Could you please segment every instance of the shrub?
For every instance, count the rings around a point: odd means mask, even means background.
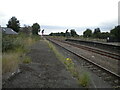
[[[89,82],[90,82],[90,78],[88,73],[82,73],[78,78],[80,85],[82,85],[84,87],[88,86]]]
[[[9,72],[13,72],[18,66],[20,62],[20,56],[24,56],[23,57],[21,61],[23,63],[30,63],[31,61],[31,59],[29,57],[25,56],[25,52],[26,54],[29,50],[29,46],[30,46],[36,42],[38,39],[39,41],[38,37],[32,36],[31,37],[23,34],[19,34],[21,35],[13,36],[15,35],[9,36],[11,35],[3,35],[2,42],[2,49],[3,55],[2,62],[3,66],[2,70],[3,68],[3,73]]]

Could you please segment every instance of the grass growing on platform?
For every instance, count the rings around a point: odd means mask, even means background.
[[[89,73],[85,72],[83,72],[78,78],[80,85],[84,86],[84,87],[89,85],[90,79]]]
[[[54,45],[47,40],[45,40],[48,44],[50,49],[54,52],[57,58],[63,62],[61,63],[64,63],[65,57],[58,52]]]
[[[48,44],[50,48],[55,54],[58,59],[64,64],[68,71],[70,71],[70,72],[74,78],[75,77],[78,81],[78,82],[81,86],[86,87],[89,85],[90,79],[89,74],[87,73],[79,73],[76,67],[75,66],[75,65],[72,60],[73,59],[67,58],[66,58],[60,53],[59,52],[54,45],[50,42],[46,40],[46,41]]]
[[[3,46],[2,57],[2,73],[4,74],[8,72],[14,72],[18,67],[20,62],[21,63],[30,63],[31,61],[31,59],[25,55],[28,51],[29,53],[29,47],[37,41],[39,37],[35,36],[28,36],[23,34],[21,35],[13,36],[9,36],[7,35],[3,36],[3,43],[2,41]]]
[[[23,63],[27,64],[31,62],[31,61],[30,57],[26,56],[25,56],[22,61]]]
[[[2,58],[2,72],[3,74],[9,72],[11,72],[16,71],[14,70],[18,68],[19,58],[19,54],[17,53],[3,53]]]

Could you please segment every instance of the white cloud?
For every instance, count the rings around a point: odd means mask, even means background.
[[[5,26],[7,22],[12,16],[16,16],[22,25],[24,24],[28,24],[32,25],[33,23],[37,22],[41,25],[45,25],[70,26],[80,27],[89,26],[97,26],[101,24],[102,22],[113,21],[117,19],[118,17],[118,1],[120,0],[1,0],[0,10],[0,14],[3,16],[0,15],[0,18],[2,22],[0,22],[0,26],[1,25]]]

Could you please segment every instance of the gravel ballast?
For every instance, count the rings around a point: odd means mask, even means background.
[[[112,88],[112,86],[107,82],[106,82],[100,77],[95,73],[94,73],[90,70],[87,68],[86,68],[83,66],[81,65],[85,62],[78,57],[72,53],[68,51],[65,49],[64,49],[61,47],[55,44],[53,45],[55,45],[57,50],[63,55],[65,56],[63,57],[70,58],[71,58],[75,64],[77,68],[77,69],[80,73],[82,71],[83,72],[87,72],[90,76],[90,83],[89,88],[93,88],[91,89],[96,88]]]
[[[112,59],[105,56],[102,56],[98,54],[90,52],[90,51],[85,50],[75,47],[74,46],[59,42],[60,41],[54,41],[57,43],[61,46],[62,46],[69,50],[73,51],[73,52],[83,56],[92,61],[100,65],[109,70],[110,70],[115,73],[118,73],[118,60]]]

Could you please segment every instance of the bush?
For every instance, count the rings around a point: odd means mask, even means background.
[[[2,63],[3,69],[2,67],[3,73],[12,72],[13,72],[17,69],[20,62],[25,63],[30,63],[31,61],[31,59],[29,57],[25,56],[25,52],[26,54],[29,50],[29,49],[28,47],[35,43],[38,39],[38,37],[31,36],[30,38],[29,36],[22,34],[16,36],[12,35],[3,35],[2,42],[2,50],[3,54]],[[20,57],[23,57],[21,61]]]
[[[78,79],[80,84],[81,85],[84,87],[88,86],[90,81],[90,77],[88,73],[82,73],[81,76],[80,75]]]
[[[13,38],[12,38],[9,36],[5,35],[4,37],[3,35],[2,42],[2,52],[6,52],[6,51],[14,48],[13,40],[14,42]]]
[[[12,50],[14,50],[18,48],[25,49],[33,43],[39,40],[41,38],[38,36],[29,36],[22,34],[18,35],[3,35],[2,42],[2,52],[6,52]]]

